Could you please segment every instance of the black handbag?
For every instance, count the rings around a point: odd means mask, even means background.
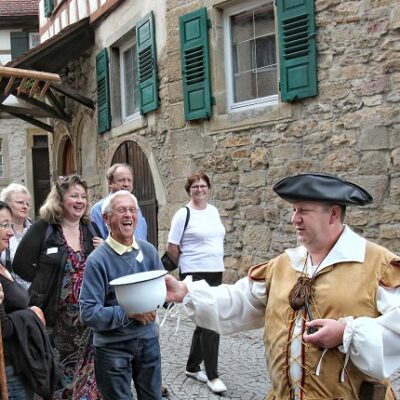
[[[170,257],[169,257],[167,252],[165,252],[161,258],[162,263],[165,269],[166,270],[170,272],[173,271],[178,268],[178,265],[174,263]],[[187,210],[187,214],[184,227],[182,234],[181,239],[182,240],[183,235],[187,227],[189,221],[190,215],[190,211],[188,207],[187,206],[185,207]]]

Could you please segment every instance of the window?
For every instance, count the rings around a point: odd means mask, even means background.
[[[119,47],[120,82],[120,91],[122,118],[123,122],[127,122],[138,115],[139,111],[138,85],[137,74],[137,62],[136,41],[133,39]]]
[[[38,33],[34,32],[10,32],[11,49],[11,53],[12,59],[14,59],[40,43],[40,37]]]
[[[253,1],[246,6],[237,6],[224,9],[224,34],[225,46],[227,102],[230,111],[252,108],[257,105],[263,105],[276,104],[278,100],[277,57],[275,26],[274,4],[270,2]]]
[[[54,7],[53,0],[44,0],[44,13],[45,17],[49,17],[52,13],[54,9]]]
[[[34,32],[30,32],[29,35],[29,49],[33,49],[31,48],[35,47],[40,44],[40,37],[39,33]]]

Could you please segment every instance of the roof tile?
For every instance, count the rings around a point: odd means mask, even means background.
[[[33,15],[38,15],[39,0],[0,0],[0,16],[15,16],[22,15],[20,16]]]

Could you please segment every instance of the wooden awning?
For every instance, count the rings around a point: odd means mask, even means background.
[[[37,119],[38,118],[56,118],[61,119],[67,122],[71,122],[71,117],[67,115],[55,97],[51,92],[50,85],[60,83],[61,79],[59,75],[50,73],[13,68],[0,66],[0,110],[23,120],[50,132],[53,132],[53,127]],[[11,94],[27,103],[27,107],[8,105],[3,103]],[[51,99],[55,100],[52,103]]]
[[[0,110],[21,119],[49,132],[54,133],[54,127],[38,119],[45,118],[59,119],[68,123],[72,122],[72,117],[66,111],[57,94],[61,94],[87,107],[94,109],[95,105],[93,101],[63,84],[58,73],[72,60],[79,56],[93,44],[93,31],[89,23],[89,17],[69,26],[56,35],[25,53],[16,59],[10,62],[4,67],[0,67]],[[4,101],[11,95],[23,101],[28,107],[4,105]],[[38,70],[51,71],[42,73]]]
[[[51,83],[61,83],[61,77],[57,74],[22,69],[0,66],[0,81],[7,81],[7,83],[2,94],[7,97],[10,94],[16,80],[18,81],[17,94],[24,93],[28,94],[30,97],[37,96],[43,99]]]

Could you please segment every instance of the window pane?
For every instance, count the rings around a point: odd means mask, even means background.
[[[250,39],[254,36],[253,17],[253,11],[247,11],[238,14],[230,18],[231,22],[231,34],[233,43],[238,43]]]
[[[256,83],[256,74],[250,71],[235,75],[234,82],[234,101],[239,102],[257,98],[256,94],[257,90]]]
[[[269,34],[275,32],[275,25],[273,9],[273,5],[271,4],[261,7],[254,11],[254,23],[255,27],[254,28],[256,37]]]
[[[233,68],[234,74],[249,71],[253,68],[252,56],[253,50],[254,44],[253,46],[253,41],[248,41],[232,46]]]
[[[256,39],[256,68],[262,68],[268,66],[276,65],[276,57],[275,40],[275,36],[269,36]]]
[[[134,62],[133,55],[133,46],[123,53],[123,57],[124,69],[123,69],[125,88],[125,94],[124,98],[125,108],[125,117],[134,114],[135,110],[135,99],[134,94],[135,84],[133,62]]]
[[[257,72],[257,77],[258,97],[264,97],[273,95],[278,92],[277,79],[277,71],[276,66],[274,67],[265,69]]]
[[[242,12],[230,17],[231,47],[233,82],[233,102],[241,102],[269,96],[277,94],[278,90],[277,85],[277,70],[275,32],[275,25],[273,3],[260,6],[253,9]]]

